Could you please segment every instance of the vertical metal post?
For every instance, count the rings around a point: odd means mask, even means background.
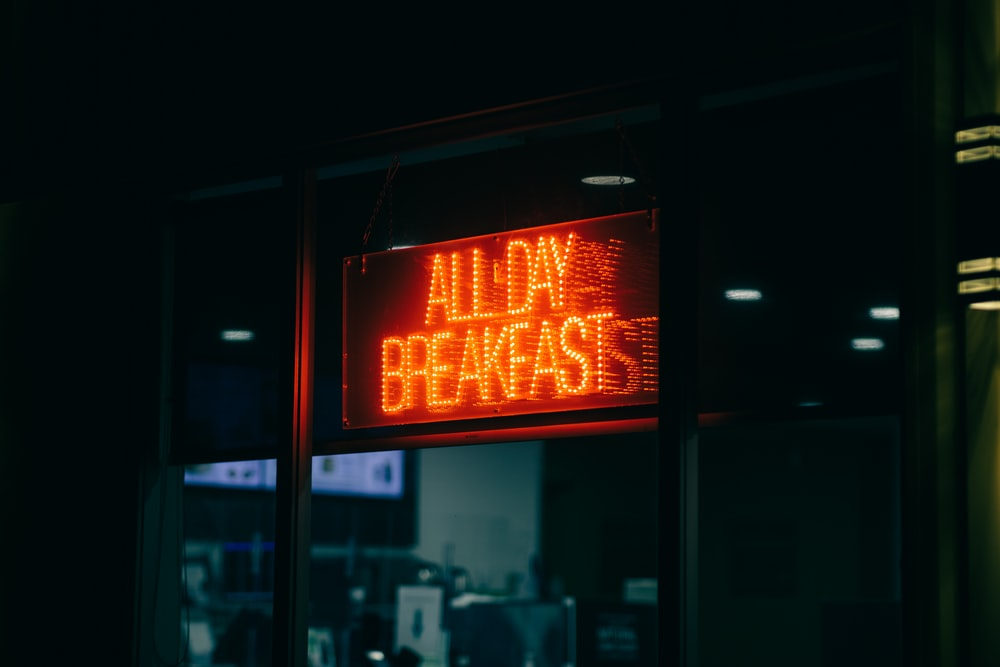
[[[904,349],[904,409],[902,429],[902,615],[903,665],[944,667],[962,664],[961,617],[961,478],[959,425],[961,413],[954,285],[953,244],[954,201],[952,179],[955,116],[958,102],[957,25],[954,5],[948,0],[913,0],[908,5],[907,29],[901,51],[906,85],[903,103],[907,151],[902,163],[907,170],[907,193],[903,210],[908,232],[904,240],[904,267],[901,320]]]
[[[1000,665],[1000,636],[996,629],[1000,619],[1000,441],[1000,310],[995,310],[1000,295],[996,289],[963,297],[958,318],[964,354],[962,381],[964,407],[962,465],[964,487],[963,594],[963,640],[967,646],[965,658],[970,665]],[[961,114],[957,126],[991,128],[991,134],[980,148],[997,151],[1000,140],[992,129],[1000,126],[1000,7],[994,0],[964,0],[961,28]],[[1000,187],[1000,154],[956,165],[956,260],[963,261],[1000,258],[1000,224],[997,220],[993,193]],[[957,277],[961,280],[998,275],[996,270],[987,273],[975,271]],[[955,149],[967,149],[965,142]]]
[[[660,267],[661,294],[659,455],[660,560],[658,609],[660,645],[660,663],[694,667],[698,666],[698,503],[697,361],[698,237],[693,152],[689,142],[695,135],[697,102],[690,72],[668,82],[661,106],[661,244]]]
[[[295,202],[295,260],[294,339],[291,344],[291,368],[290,389],[285,400],[289,439],[279,448],[277,472],[273,665],[292,667],[307,667],[310,546],[313,373],[315,295],[316,183],[315,169],[303,169],[286,180],[286,185]]]
[[[993,665],[1000,661],[1000,634],[996,629],[1000,614],[1000,599],[997,594],[1000,584],[1000,371],[1000,312],[968,309],[965,320],[966,340],[965,399],[966,409],[965,450],[967,514],[967,566],[965,582],[968,655],[970,665]]]
[[[173,318],[174,254],[173,227],[161,221],[160,310],[160,334],[158,439],[146,450],[139,479],[137,541],[136,591],[134,613],[134,664],[151,665],[173,659],[181,661],[187,649],[184,625],[189,619],[182,616],[182,593],[180,583],[183,579],[182,497],[183,467],[168,465],[171,420],[171,378]]]

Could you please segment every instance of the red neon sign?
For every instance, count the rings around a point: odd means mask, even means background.
[[[344,424],[347,429],[648,404],[659,400],[659,226],[655,209],[652,221],[646,211],[564,223],[366,255],[362,266],[357,257],[344,259]]]

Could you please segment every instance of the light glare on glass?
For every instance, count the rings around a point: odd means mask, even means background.
[[[223,341],[230,342],[245,342],[252,341],[255,336],[253,331],[242,329],[232,329],[230,330],[223,330],[220,335],[220,337]]]
[[[1000,258],[994,258],[989,257],[963,261],[958,264],[958,273],[963,274],[976,273],[990,271],[996,267],[1000,267]]]
[[[869,310],[869,315],[872,319],[881,320],[897,320],[899,317],[899,309],[896,307],[874,307]]]
[[[756,301],[761,300],[762,294],[759,290],[753,289],[732,289],[726,290],[725,295],[726,299],[732,301]]]
[[[856,338],[851,341],[851,345],[854,350],[865,351],[880,350],[884,348],[884,340],[877,338]]]
[[[598,175],[594,176],[589,176],[581,179],[583,183],[591,185],[598,185],[605,186],[630,184],[635,182],[635,178],[627,176],[615,175]]]
[[[1000,126],[991,125],[960,130],[956,132],[956,143],[960,144],[985,140],[992,138],[1000,138]]]
[[[972,294],[992,291],[1000,289],[1000,283],[997,278],[983,278],[979,279],[967,280],[959,283],[958,290],[959,294]]]
[[[974,302],[969,304],[968,308],[975,310],[1000,310],[1000,301],[994,301],[988,301]]]
[[[977,162],[994,158],[1000,158],[1000,147],[989,145],[961,150],[956,152],[956,162],[961,164],[964,163]]]

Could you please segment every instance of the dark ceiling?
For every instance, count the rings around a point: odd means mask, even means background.
[[[836,12],[788,0],[776,0],[750,8],[734,2],[626,6],[597,12],[507,4],[472,12],[465,8],[333,3],[308,9],[229,2],[213,3],[39,2],[13,0],[4,12],[4,101],[0,106],[0,201],[67,188],[175,189],[251,173],[293,159],[306,147],[361,134],[626,81],[683,76],[708,92],[770,78],[787,78],[815,70],[837,69],[880,59],[895,49],[901,10],[894,0],[841,3]]]

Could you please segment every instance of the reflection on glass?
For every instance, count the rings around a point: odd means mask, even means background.
[[[1000,147],[987,145],[958,151],[956,153],[956,163],[963,163],[978,162],[1000,156]]]
[[[172,365],[172,447],[179,460],[215,459],[220,453],[244,450],[251,456],[273,455],[279,442],[281,336],[284,308],[294,297],[283,278],[294,263],[294,253],[284,251],[286,204],[281,190],[246,191],[227,197],[203,195],[177,206],[173,234],[173,332],[171,341]]]
[[[738,288],[726,290],[725,295],[726,299],[732,301],[757,301],[762,298],[762,294],[759,290],[755,289]]]
[[[404,455],[402,451],[364,452],[314,457],[312,468],[312,491],[318,494],[391,499],[400,499],[404,493]],[[234,488],[275,491],[277,481],[277,463],[275,459],[252,461],[238,461],[189,465],[185,467],[184,480],[189,487],[201,487],[221,489]]]
[[[242,329],[234,329],[232,330],[224,330],[220,333],[220,337],[223,341],[232,342],[248,342],[254,340],[255,336],[253,331]]]
[[[987,257],[959,262],[958,267],[958,274],[978,273],[989,271],[997,267],[1000,258]]]
[[[1000,289],[1000,281],[996,278],[983,278],[961,281],[959,284],[959,294],[965,294],[980,293]]]
[[[956,143],[960,144],[986,140],[992,138],[1000,138],[1000,126],[980,126],[982,127],[970,128],[956,131]]]
[[[768,664],[788,667],[807,665],[902,665],[899,629],[901,608],[899,477],[899,419],[892,417],[842,419],[753,421],[699,430],[698,619],[700,666]]]
[[[187,466],[185,470],[184,505],[184,527],[183,617],[187,622],[187,664],[265,667],[271,664],[274,575],[274,493],[265,489],[269,461],[235,461],[223,463]]]
[[[874,307],[869,310],[869,315],[872,319],[883,320],[897,320],[899,317],[899,308],[895,307]]]
[[[884,340],[877,338],[856,338],[851,341],[851,348],[859,351],[874,351],[881,350],[885,347]]]
[[[368,499],[345,510],[345,498],[322,497],[314,486],[310,610],[310,627],[331,637],[336,665],[397,664],[408,657],[429,664],[558,667],[574,663],[578,654],[614,656],[630,665],[656,665],[655,614],[657,581],[655,436],[649,433],[602,438],[504,443],[407,451],[403,471],[411,475],[412,515],[402,510],[409,501]],[[353,528],[342,535],[329,529],[332,519]],[[411,539],[392,539],[406,533]]]

